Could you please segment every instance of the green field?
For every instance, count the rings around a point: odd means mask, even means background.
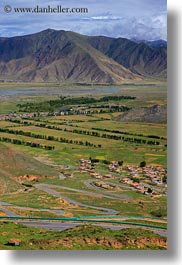
[[[61,161],[63,157],[76,162],[82,157],[86,158],[93,157],[103,157],[103,159],[112,160],[122,160],[126,163],[137,164],[141,161],[144,160],[151,164],[159,164],[165,167],[166,165],[166,149],[164,145],[166,144],[166,140],[161,140],[159,146],[143,145],[132,143],[125,142],[118,140],[107,139],[100,137],[96,137],[88,135],[83,135],[74,133],[67,131],[65,131],[65,127],[67,130],[71,129],[72,130],[76,127],[68,126],[59,126],[59,123],[57,126],[63,129],[63,131],[59,131],[51,129],[37,127],[35,126],[17,126],[12,130],[16,131],[20,131],[19,130],[47,136],[62,137],[70,140],[77,141],[87,141],[97,146],[97,145],[101,144],[102,147],[98,149],[93,147],[89,148],[90,149],[78,145],[61,143],[53,141],[49,141],[44,139],[34,139],[34,142],[39,143],[45,144],[50,144],[55,146],[55,150],[53,152],[49,152],[49,155],[52,160],[56,162]],[[157,135],[162,137],[166,137],[166,124],[161,124],[157,125],[149,124],[142,125],[135,123],[125,123],[120,126],[117,122],[110,120],[111,121],[77,123],[77,127],[78,126],[85,130],[90,131],[96,131],[89,128],[94,128],[94,127],[103,129],[105,125],[106,129],[118,130],[131,133],[141,133],[144,135],[150,134]],[[32,141],[32,138],[27,136],[10,134],[8,133],[1,133],[1,137],[8,137],[12,139],[16,139],[16,138],[28,141]],[[3,121],[1,127],[9,127],[13,124],[6,122],[6,125]],[[137,137],[140,139],[146,139],[146,137]],[[117,135],[113,133],[107,133],[110,135]],[[37,154],[37,150],[35,150],[35,157]],[[78,117],[81,119],[81,115]],[[51,118],[48,119],[51,121]]]

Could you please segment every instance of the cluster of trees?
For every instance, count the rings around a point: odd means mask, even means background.
[[[102,160],[95,158],[89,157],[89,158],[92,164],[93,162],[93,164],[96,163],[102,162],[104,164],[108,165],[112,162],[108,160]],[[124,162],[122,161],[118,161],[118,165],[121,166],[122,166]]]
[[[29,146],[35,148],[39,148],[49,150],[53,150],[56,148],[53,146],[47,145],[43,145],[38,143],[26,141],[18,139],[13,139],[6,137],[0,137],[0,142],[5,142],[13,144],[20,145]]]
[[[134,96],[120,95],[122,96],[105,96],[101,98],[100,97],[100,102],[107,102],[112,100],[113,101],[128,100],[133,100],[137,98]]]
[[[14,130],[7,128],[0,128],[0,132],[2,132],[12,134],[26,136],[33,138],[40,139],[44,139],[46,140],[59,142],[64,143],[80,145],[85,146],[96,147],[100,148],[102,147],[101,144],[96,145],[87,141],[81,141],[69,139],[61,137],[61,138],[56,137],[51,135],[46,135],[36,134],[28,131],[18,130]]]
[[[67,97],[61,96],[59,99],[46,101],[44,102],[30,102],[22,104],[18,104],[19,110],[23,112],[41,112],[39,111],[46,112],[52,112],[63,106],[72,105],[85,105],[98,103],[103,102],[113,101],[128,100],[133,100],[137,97],[130,96],[126,96],[122,95],[124,96],[106,96],[101,98],[85,97]]]
[[[95,106],[88,106],[88,108],[95,109],[99,109],[97,110],[91,110],[93,111],[88,110],[87,113],[87,114],[102,113],[100,114],[105,113],[121,112],[124,112],[129,110],[132,109],[126,106],[116,105],[112,106],[106,105],[97,105]]]
[[[140,183],[140,179],[135,177],[131,177],[130,179],[135,182]]]

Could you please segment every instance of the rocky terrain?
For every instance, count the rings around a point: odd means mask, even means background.
[[[133,108],[126,112],[116,117],[115,120],[120,121],[134,121],[152,123],[166,123],[167,119],[167,106],[165,105],[153,105],[155,106],[147,107],[141,107]]]

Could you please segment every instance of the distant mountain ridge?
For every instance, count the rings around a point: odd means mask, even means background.
[[[91,37],[68,31],[47,29],[41,32],[29,35],[9,38],[0,38],[0,79],[5,80],[18,80],[30,82],[49,82],[72,83],[86,83],[119,84],[128,80],[141,80],[145,78],[165,78],[166,74],[167,60],[167,51],[166,47],[150,47],[144,43],[136,43],[127,39],[119,38],[118,39],[101,36]]]
[[[120,38],[116,39],[104,37],[90,37],[90,43],[97,49],[101,51],[106,55],[125,67],[134,73],[140,75],[144,77],[155,78],[160,77],[166,78],[167,64],[167,46],[159,47],[154,46],[150,46],[144,42],[138,43],[132,41],[127,39]]]
[[[136,43],[144,43],[151,47],[167,47],[167,41],[163,40],[164,39],[154,40],[146,40],[148,41],[144,40],[138,40],[134,38],[130,40]]]

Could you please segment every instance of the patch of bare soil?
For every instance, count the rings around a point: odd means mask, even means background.
[[[3,217],[7,215],[5,213],[0,211],[0,216]]]
[[[68,201],[62,198],[57,198],[56,201],[57,203],[61,204],[61,207],[65,208],[69,209],[67,208],[73,209],[71,208],[75,209],[73,208],[78,208],[78,205],[69,203]]]
[[[51,176],[51,177],[39,175],[33,175],[25,174],[25,175],[17,177],[14,177],[13,179],[18,182],[20,183],[29,182],[37,182],[42,179],[49,178],[55,178]]]

